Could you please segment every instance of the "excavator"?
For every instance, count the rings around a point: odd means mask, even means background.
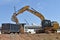
[[[13,13],[11,20],[17,24],[19,24],[19,21],[17,17],[18,15],[24,13],[22,12],[26,11],[30,12],[41,19],[41,24],[42,28],[45,33],[55,33],[59,27],[59,23],[55,21],[50,22],[52,21],[50,20],[45,19],[45,17],[40,13],[35,10],[35,9],[29,7],[31,6],[25,6],[19,10],[18,11],[17,13]],[[39,31],[38,32],[39,34]]]

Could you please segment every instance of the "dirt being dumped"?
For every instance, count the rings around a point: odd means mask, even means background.
[[[60,34],[0,34],[0,40],[60,40]]]

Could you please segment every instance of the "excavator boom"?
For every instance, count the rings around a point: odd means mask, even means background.
[[[16,16],[24,12],[25,11],[26,11],[30,12],[35,15],[41,19],[42,20],[40,21],[45,20],[44,16],[40,13],[33,9],[34,8],[29,9],[29,6],[24,6],[26,7],[21,8],[17,13],[13,14],[12,19],[12,21],[16,22],[17,25],[19,21],[18,20]]]
[[[29,9],[26,11],[28,11],[35,15],[41,19],[42,20],[40,21],[45,20],[44,16],[40,13],[34,10]]]

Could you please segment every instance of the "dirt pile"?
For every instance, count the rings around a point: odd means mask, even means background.
[[[60,40],[60,34],[0,34],[0,40]]]

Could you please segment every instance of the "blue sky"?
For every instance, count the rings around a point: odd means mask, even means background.
[[[44,15],[45,18],[50,20],[53,21],[58,21],[56,22],[60,23],[60,0],[0,0],[0,25],[3,23],[15,23],[11,21],[11,17],[14,12],[14,5],[16,7],[16,11],[27,5],[28,5],[33,8],[39,12]],[[25,11],[24,13],[17,16],[19,20],[20,24],[21,23],[25,22],[26,24],[25,18],[27,20],[29,24],[36,23],[36,24],[40,24],[41,20],[40,19],[29,12]]]

